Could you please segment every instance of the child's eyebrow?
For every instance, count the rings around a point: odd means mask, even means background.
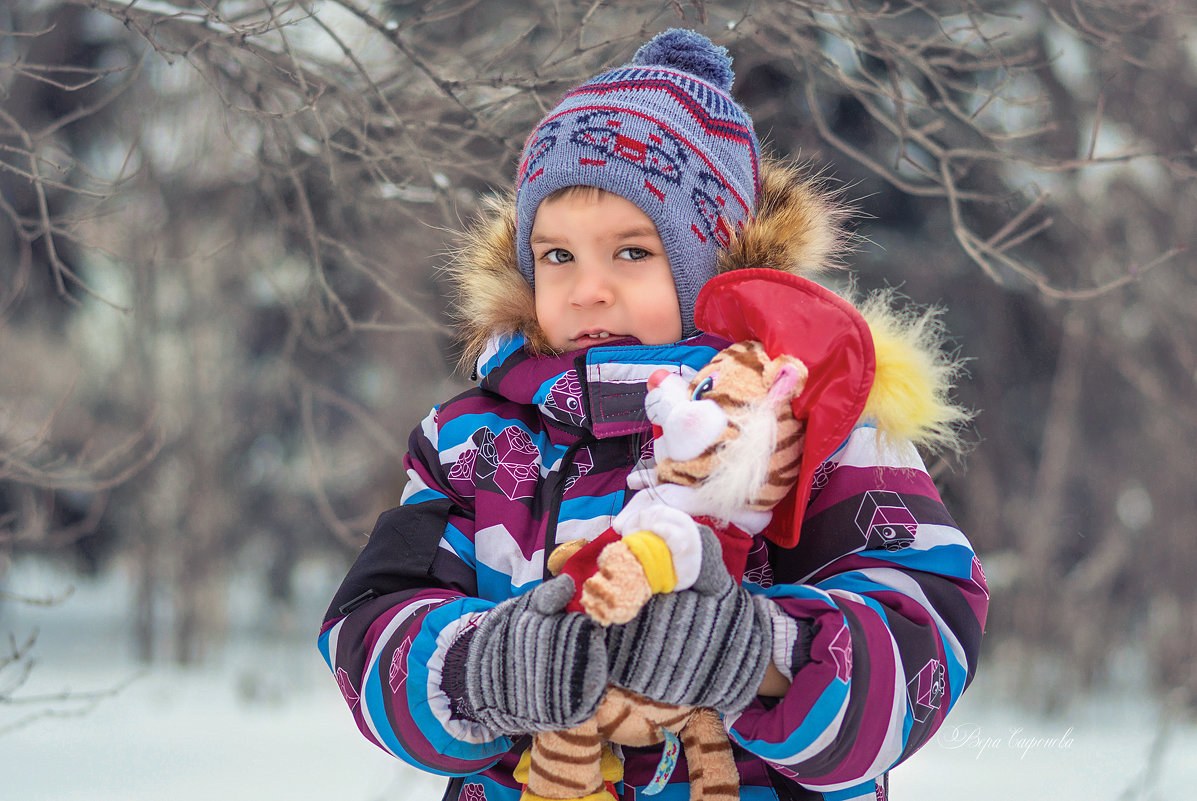
[[[655,237],[659,235],[655,226],[646,225],[644,226],[639,226],[616,233],[614,237],[619,239],[645,237]]]
[[[644,225],[634,227],[613,233],[610,238],[619,240],[627,239],[658,236],[656,226]],[[538,244],[553,243],[561,240],[566,237],[543,233],[538,234],[534,232],[529,239],[529,244]]]

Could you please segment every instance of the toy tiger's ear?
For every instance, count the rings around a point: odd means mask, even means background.
[[[800,360],[790,356],[784,355],[771,360],[765,365],[763,377],[764,386],[769,387],[765,400],[771,405],[787,400],[800,393],[807,376],[807,370]]]

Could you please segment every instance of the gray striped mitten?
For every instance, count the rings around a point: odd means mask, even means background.
[[[461,679],[454,698],[456,712],[500,734],[520,734],[569,728],[593,716],[608,682],[603,632],[585,614],[563,611],[574,592],[574,581],[568,576],[560,576],[503,603],[483,615],[477,627],[463,635],[451,648],[446,660],[446,672],[460,657]]]
[[[610,682],[655,700],[678,705],[712,707],[721,712],[735,712],[745,708],[758,691],[771,657],[772,639],[770,601],[753,595],[733,581],[723,564],[718,540],[707,526],[699,526],[703,544],[702,564],[698,581],[691,590],[653,596],[635,619],[624,625],[609,627],[606,638]]]

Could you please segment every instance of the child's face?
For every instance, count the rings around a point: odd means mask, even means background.
[[[535,306],[538,321],[554,350],[563,351],[582,349],[623,336],[633,336],[646,345],[668,344],[680,340],[682,330],[679,304],[668,259],[654,223],[636,205],[620,196],[605,192],[578,191],[543,201],[537,210],[530,237],[535,273]]]

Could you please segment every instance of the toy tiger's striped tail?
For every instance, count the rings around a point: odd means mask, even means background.
[[[708,708],[697,708],[680,733],[687,760],[692,799],[702,798],[706,801],[737,801],[739,797],[739,779],[728,737],[717,712]]]
[[[665,732],[680,736],[687,762],[692,801],[736,801],[739,797],[739,779],[729,740],[717,713],[713,709],[678,706],[650,700],[620,687],[610,686],[594,718],[566,731],[539,733],[514,775],[527,786],[521,801],[616,801],[613,784],[623,779],[622,764],[604,741],[639,747],[657,744],[666,739]]]
[[[539,733],[534,739],[532,748],[525,753],[514,777],[526,785],[520,801],[560,801],[567,798],[576,801],[617,801],[612,784],[622,779],[622,764],[602,741],[595,717],[569,730]]]

